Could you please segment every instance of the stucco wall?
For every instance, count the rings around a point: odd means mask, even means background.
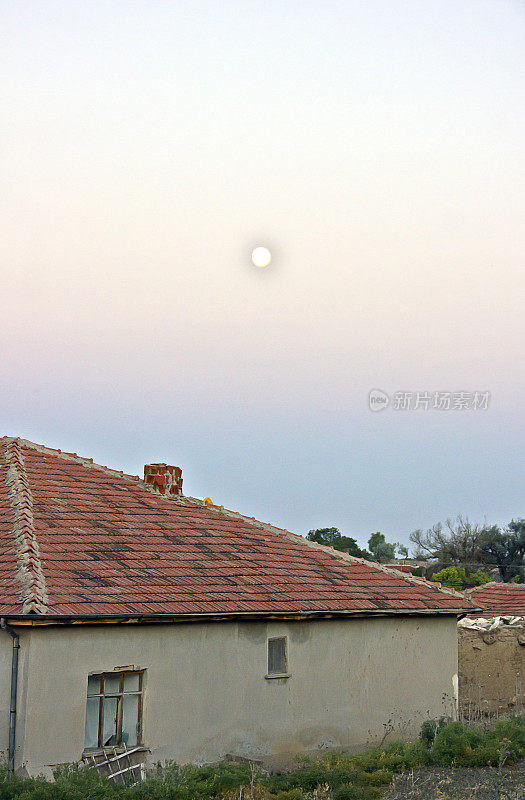
[[[0,760],[7,760],[8,754],[10,697],[11,691],[11,672],[13,641],[10,635],[0,630]],[[18,676],[18,693],[17,704],[18,708],[17,725],[19,736],[23,741],[25,716],[25,696],[26,678],[30,646],[30,632],[26,629],[16,628],[20,641]]]
[[[8,742],[9,709],[10,697],[10,679],[12,643],[11,637],[5,633],[0,631],[0,759],[6,757]]]
[[[154,626],[84,626],[32,629],[27,684],[25,726],[21,724],[17,764],[35,774],[47,765],[77,760],[82,756],[87,675],[129,664],[146,670],[144,709],[144,742],[152,750],[151,760],[210,761],[232,754],[275,761],[300,752],[359,745],[381,738],[390,719],[407,735],[417,730],[423,718],[436,716],[452,709],[457,665],[457,633],[455,617],[354,619],[325,621],[186,624]],[[290,678],[266,681],[267,637],[287,635]]]

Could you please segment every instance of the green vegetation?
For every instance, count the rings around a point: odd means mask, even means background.
[[[309,800],[314,797],[318,800],[371,800],[380,796],[394,776],[408,770],[434,766],[451,767],[485,767],[488,771],[499,770],[525,756],[525,718],[500,721],[490,729],[468,726],[443,719],[426,721],[416,742],[396,742],[358,754],[330,753],[317,760],[301,759],[296,768],[288,772],[268,775],[249,763],[228,762],[206,766],[167,764],[160,767],[142,783],[134,787],[116,787],[94,771],[73,766],[63,767],[55,771],[55,782],[49,782],[42,778],[8,778],[6,768],[0,768],[0,800],[238,800],[239,796],[247,800]]]
[[[468,519],[460,516],[454,521],[448,519],[444,525],[438,523],[425,532],[420,529],[410,534],[410,539],[414,546],[414,558],[434,561],[433,572],[438,573],[444,568],[461,568],[466,572],[465,579],[461,587],[454,584],[455,588],[464,588],[474,585],[471,581],[481,570],[488,575],[488,570],[497,568],[502,581],[522,581],[525,576],[525,519],[521,518],[512,521],[503,528],[493,525],[471,523]]]
[[[306,537],[309,541],[314,541],[325,546],[330,546],[337,550],[347,552],[351,555],[358,557],[370,559],[371,555],[366,550],[362,550],[358,545],[356,540],[351,537],[345,536],[335,527],[323,528],[314,530],[310,530]]]
[[[361,549],[354,538],[343,535],[336,527],[309,530],[306,539],[326,546],[330,546],[337,550],[347,552],[353,556],[385,563],[395,560],[397,554],[404,558],[408,558],[408,550],[405,546],[398,543],[387,542],[384,535],[379,532],[373,533],[368,540],[369,550]]]
[[[431,580],[438,582],[445,586],[456,589],[461,590],[467,587],[472,587],[484,584],[490,582],[490,576],[481,569],[467,575],[463,567],[452,566],[454,567],[447,567],[432,575]]]

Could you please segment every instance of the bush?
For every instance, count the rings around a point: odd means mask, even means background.
[[[486,730],[474,727],[469,727],[458,722],[452,722],[441,729],[437,735],[431,750],[431,758],[434,763],[444,766],[484,766],[488,763],[497,764],[500,757],[502,740],[509,740],[506,747],[507,755],[506,762],[525,756],[525,721],[517,719],[498,722],[493,729]]]
[[[435,739],[436,735],[444,726],[451,721],[442,715],[438,720],[434,719],[425,720],[422,725],[421,730],[420,738],[423,743],[429,750]]]
[[[432,764],[451,767],[499,765],[512,762],[525,757],[525,718],[498,722],[493,728],[468,727],[458,722],[448,723],[442,718],[424,723],[420,740],[411,743],[397,742],[356,754],[330,753],[317,760],[303,758],[292,771],[273,775],[253,774],[250,763],[227,762],[213,765],[179,765],[169,761],[138,786],[120,787],[101,777],[97,771],[71,766],[59,768],[54,772],[55,782],[50,782],[42,778],[7,778],[7,768],[0,766],[0,800],[238,800],[241,785],[244,789],[243,797],[248,797],[253,777],[255,800],[305,800],[313,794],[320,800],[373,800],[381,795],[382,789],[396,773]]]
[[[371,800],[380,796],[380,791],[377,790],[370,787],[357,787],[350,785],[345,785],[337,789],[333,794],[333,800]]]

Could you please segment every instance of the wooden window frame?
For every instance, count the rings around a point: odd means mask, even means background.
[[[266,679],[271,679],[286,678],[290,677],[288,655],[288,638],[285,634],[284,636],[272,636],[267,639],[267,673],[265,676]],[[284,671],[280,672],[270,671],[270,643],[275,641],[282,641],[284,644]]]
[[[143,708],[144,670],[119,670],[112,672],[91,673],[88,678],[99,678],[98,692],[86,695],[87,699],[95,697],[99,699],[98,726],[98,734],[97,745],[92,747],[83,746],[85,751],[93,752],[108,747],[123,747],[122,736],[123,696],[138,696],[137,729],[137,742],[135,746],[141,746],[143,742]],[[104,745],[103,740],[104,718],[104,702],[105,698],[115,698],[117,702],[115,739],[115,745]],[[139,680],[139,688],[135,691],[124,691],[124,683],[126,676],[137,675]],[[119,686],[118,691],[105,693],[106,679],[119,677]]]

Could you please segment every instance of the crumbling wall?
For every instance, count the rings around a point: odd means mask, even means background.
[[[474,719],[489,715],[506,715],[512,713],[523,713],[525,706],[525,618],[518,624],[508,625],[501,623],[485,630],[472,627],[458,626],[458,658],[459,700],[460,716],[469,719]]]

